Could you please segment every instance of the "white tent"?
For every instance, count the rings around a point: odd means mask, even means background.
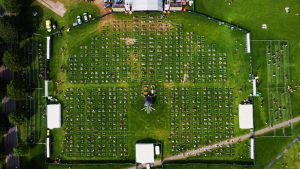
[[[162,0],[132,0],[132,11],[163,11],[163,4]]]
[[[246,49],[247,53],[251,53],[251,37],[250,33],[247,33],[246,36]]]
[[[257,90],[256,83],[256,79],[251,80],[253,81],[253,96],[257,96]]]
[[[137,143],[135,147],[136,151],[136,163],[146,164],[149,163],[154,163],[154,144],[144,143],[139,143],[138,145]]]
[[[47,128],[52,129],[57,128],[61,128],[61,105],[59,104],[49,104],[51,105],[47,105]]]
[[[252,129],[253,127],[253,105],[251,104],[240,104],[239,107],[239,127],[242,129]]]
[[[253,159],[254,159],[254,138],[251,138],[250,141],[250,158]]]
[[[48,97],[48,87],[49,81],[47,80],[45,80],[45,97]]]
[[[51,45],[51,37],[49,36],[47,36],[47,46],[46,51],[47,49],[46,54],[46,58],[49,59],[50,59],[50,55]]]
[[[46,158],[50,158],[50,139],[48,136],[46,139]]]

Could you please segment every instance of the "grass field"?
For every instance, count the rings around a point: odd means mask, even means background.
[[[26,107],[24,108],[30,111],[28,111],[29,118],[21,129],[26,129],[21,131],[21,140],[26,140],[29,144],[43,142],[45,138],[44,136],[45,132],[45,104],[44,91],[43,86],[44,88],[44,82],[43,80],[45,72],[45,61],[44,57],[45,53],[45,39],[40,37],[32,37],[24,42],[25,50],[24,51],[28,58],[28,63],[32,63],[28,71],[23,74],[28,77],[27,80],[28,85],[33,91],[31,96],[29,96],[25,99],[25,103],[21,103],[18,105]]]
[[[277,124],[278,123],[284,121],[293,117],[291,101],[291,93],[287,91],[290,84],[290,75],[289,52],[289,47],[287,41],[252,41],[253,47],[253,56],[260,56],[263,60],[253,60],[253,70],[255,75],[259,77],[258,92],[260,92],[264,95],[262,97],[258,98],[257,107],[262,110],[261,112],[264,120],[265,125],[264,126]],[[274,135],[282,136],[286,136],[285,129],[278,133],[274,132]]]
[[[290,67],[291,74],[290,84],[294,86],[299,84],[299,76],[297,72],[297,67],[299,60],[300,43],[298,37],[300,36],[298,31],[299,23],[299,18],[295,15],[299,10],[299,6],[295,0],[290,0],[285,2],[269,0],[262,1],[248,1],[236,0],[229,6],[227,2],[214,0],[210,1],[204,1],[198,0],[196,3],[196,10],[225,20],[241,26],[251,31],[254,39],[279,40],[288,41],[289,45]],[[80,29],[76,29],[60,38],[56,38],[53,54],[54,58],[51,64],[51,78],[57,81],[64,81],[63,85],[53,85],[53,94],[58,97],[65,103],[66,101],[63,94],[68,88],[80,88],[84,90],[98,88],[106,84],[96,85],[91,83],[85,84],[74,84],[68,83],[68,70],[60,66],[67,66],[69,62],[69,56],[79,53],[78,47],[88,45],[89,47],[91,38],[100,37],[100,31],[98,23],[83,25]],[[203,20],[191,14],[187,14],[173,13],[167,17],[174,22],[184,24],[184,32],[192,32],[205,36],[206,40],[210,44],[215,44],[218,50],[227,52],[227,56],[242,56],[245,50],[244,41],[244,35],[235,31],[231,31],[227,28],[211,22]],[[129,128],[129,130],[141,131],[135,137],[131,137],[131,145],[137,140],[145,137],[142,131],[146,129],[153,131],[152,136],[158,136],[166,140],[166,145],[168,145],[168,134],[162,133],[158,127],[165,122],[159,121],[160,111],[166,109],[163,107],[172,107],[163,101],[157,107],[157,111],[150,115],[151,119],[145,120],[148,116],[136,108],[137,112],[132,114],[133,116],[137,113],[142,116],[134,116],[136,120],[135,128]],[[255,168],[262,168],[273,158],[279,153],[282,147],[288,143],[291,138],[259,138],[256,144],[256,150],[257,159]],[[58,24],[65,25],[70,25],[74,20],[74,16],[81,14],[86,10],[94,14],[100,12],[90,4],[78,2],[70,3],[70,1],[66,0],[67,8],[72,10],[68,10],[65,18],[59,18],[45,8],[41,8],[44,20],[50,17],[58,21]],[[226,85],[231,86],[238,84],[244,84],[249,78],[247,65],[249,60],[235,64],[229,65],[236,62],[236,57],[227,57],[227,61],[228,67],[232,65],[232,69],[227,68],[227,78],[236,80],[227,80]],[[262,79],[262,85],[259,89],[262,93],[265,100],[265,104],[262,108],[256,105],[255,109],[262,113],[255,115],[255,125],[257,129],[269,125],[270,117],[276,120],[276,116],[269,116],[269,111],[266,105],[268,92],[263,85],[266,79]],[[238,104],[241,100],[248,96],[250,87],[245,85],[244,87],[233,87],[233,99],[233,107]],[[258,55],[252,55],[257,67],[261,64],[266,64],[266,58],[258,56],[266,56],[266,51],[263,45],[253,49],[260,50]],[[61,143],[55,142],[57,148],[54,155],[59,156],[64,147],[63,141],[65,137],[60,137],[65,131],[57,131],[54,133]],[[218,168],[221,166],[201,165],[192,165],[184,166],[169,165],[164,168]],[[234,114],[234,135],[238,135],[244,133],[238,130],[237,110],[233,110]],[[289,102],[293,103],[300,98],[300,94],[296,92],[292,94]],[[291,108],[294,116],[298,115],[299,104],[292,104]],[[284,6],[290,6],[292,11],[289,15],[284,12]],[[51,165],[47,168],[67,168],[70,166],[61,166]],[[85,166],[83,168],[107,168],[107,166]],[[124,19],[132,19],[125,16],[116,14],[115,18]],[[283,129],[286,131],[279,131],[275,134],[290,133],[289,129]],[[265,22],[268,26],[268,30],[262,30],[261,26]],[[154,123],[150,126],[142,126],[137,122],[146,123]],[[273,95],[277,97],[277,90],[268,91]],[[293,133],[300,132],[297,126],[293,129]],[[245,168],[234,166],[221,167],[224,168]],[[137,93],[139,93],[141,87],[142,82],[137,87]],[[122,166],[108,166],[111,168],[125,168]],[[196,86],[202,90],[203,85],[200,83]],[[164,117],[172,119],[166,112]],[[83,166],[73,166],[71,168],[82,168]],[[115,68],[115,65],[110,65],[111,70]],[[171,153],[171,146],[166,146],[170,148],[167,152]],[[108,90],[111,82],[106,85]],[[122,84],[120,87],[131,86]],[[132,152],[129,145],[129,154],[134,152]],[[138,102],[143,102],[140,96]],[[265,149],[271,150],[265,154]],[[259,97],[256,101],[260,105]],[[42,21],[41,30],[44,30]],[[259,76],[268,76],[263,73]],[[166,126],[167,131],[171,126]],[[165,93],[171,93],[167,89]],[[182,119],[178,122],[182,125]],[[275,133],[269,133],[270,137]],[[256,10],[258,9],[269,9],[267,10]],[[239,145],[234,148],[238,150]],[[184,19],[177,19],[184,16]],[[186,88],[193,88],[190,85]],[[272,66],[268,69],[273,70]],[[182,111],[179,116],[182,117]],[[129,124],[135,124],[129,121]],[[218,10],[215,10],[217,5]],[[79,33],[81,38],[78,38]],[[237,76],[241,78],[234,78]],[[283,120],[279,118],[278,121]]]
[[[276,169],[283,168],[287,168],[296,169],[300,167],[299,160],[300,142],[298,141],[278,160],[272,167],[272,168]]]
[[[190,21],[179,18],[184,16],[175,14],[165,18],[161,18],[156,14],[152,15],[138,14],[134,18],[115,15],[117,19],[99,30],[81,38],[81,42],[71,41],[68,35],[63,38],[68,45],[60,55],[56,55],[58,50],[54,46],[54,57],[51,64],[51,77],[56,80],[54,93],[64,104],[64,128],[59,136],[65,136],[64,147],[61,142],[55,150],[53,158],[57,155],[69,160],[97,159],[102,160],[117,159],[121,160],[134,159],[134,145],[136,141],[147,139],[163,141],[165,155],[175,154],[187,149],[216,142],[245,132],[238,129],[237,105],[243,100],[247,98],[251,90],[251,85],[248,81],[249,77],[249,56],[245,52],[245,34],[220,26],[213,22],[188,14]],[[149,115],[142,111],[143,105],[142,88],[143,84],[155,84],[159,93],[154,112]],[[239,159],[243,148],[229,147],[204,155],[199,159]],[[194,21],[202,25],[199,30],[190,25]],[[247,159],[248,151],[242,153],[243,158]],[[211,33],[219,34],[217,40]],[[195,101],[198,103],[205,102],[201,105],[195,106]],[[209,28],[214,32],[203,31]],[[239,62],[231,62],[238,58]],[[78,28],[75,33],[81,33]],[[91,103],[98,103],[92,107]],[[224,45],[222,41],[229,42]],[[233,83],[240,80],[239,84]],[[219,125],[223,126],[220,131]],[[81,31],[86,31],[83,27]],[[70,53],[70,58],[66,53]],[[60,38],[57,43],[60,44]]]
[[[203,13],[214,16],[227,21],[241,26],[251,31],[253,40],[281,40],[288,41],[289,46],[290,74],[290,85],[294,86],[298,86],[299,82],[299,78],[298,67],[300,60],[299,61],[300,42],[298,37],[300,36],[299,32],[295,30],[299,29],[299,16],[296,14],[299,13],[300,8],[298,1],[294,0],[284,1],[277,0],[275,1],[271,0],[257,1],[245,0],[247,1],[238,0],[234,1],[230,6],[226,1],[219,2],[218,0],[213,0],[208,2],[201,0],[196,2],[196,10]],[[253,61],[257,61],[258,64],[253,66],[259,66],[261,61],[263,58],[259,56],[265,55],[265,51],[261,51],[260,55],[253,55]],[[299,110],[300,108],[298,104],[292,104],[293,116],[299,115]],[[298,100],[299,96],[297,92],[291,95],[291,102]],[[292,7],[293,11],[290,13],[285,13],[284,8],[287,6]],[[262,24],[268,24],[268,29],[266,30],[262,29]],[[260,8],[268,10],[256,10],[256,9],[262,9]],[[219,10],[214,10],[217,6]]]

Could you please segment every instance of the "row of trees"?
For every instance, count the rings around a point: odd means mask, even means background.
[[[27,24],[24,24],[24,18],[29,17],[22,14],[25,10],[25,5],[29,4],[30,0],[0,0],[0,62],[0,66],[3,65],[9,69],[10,71],[14,72],[14,79],[10,79],[6,77],[0,77],[0,101],[6,96],[7,96],[14,100],[20,100],[25,99],[28,94],[29,90],[22,76],[22,71],[26,68],[28,64],[21,45],[21,41],[26,38],[26,32],[24,28]],[[10,125],[20,125],[26,121],[26,114],[24,114],[22,110],[16,110],[18,111],[8,113],[8,116],[1,112],[0,119],[0,135],[1,133],[0,142],[0,147],[4,147],[3,139],[3,135],[7,132]],[[24,154],[27,149],[25,145],[21,143],[18,147],[14,148],[14,154],[19,155]],[[0,149],[0,168],[3,168],[4,163],[5,153],[3,149]],[[0,111],[2,110],[1,103],[0,105]]]

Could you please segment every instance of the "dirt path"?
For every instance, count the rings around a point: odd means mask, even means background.
[[[100,20],[99,25],[98,27],[100,31],[104,28],[103,27],[111,23],[111,20],[112,22],[114,20],[114,16],[113,15],[109,15],[104,17]],[[103,15],[108,13],[110,11],[108,11],[104,8],[105,2],[104,4],[103,0],[95,0],[94,3],[99,9],[100,10],[100,14]]]
[[[277,129],[289,126],[292,124],[299,122],[300,122],[300,116],[299,116],[292,119],[278,124],[271,127],[268,127],[258,130],[252,134],[248,134],[233,138],[222,141],[214,144],[201,147],[197,149],[191,150],[172,156],[166,157],[163,162],[165,162],[175,160],[180,160],[185,159],[189,157],[192,157],[205,152],[211,150],[228,145],[234,144],[238,142],[247,140],[248,139],[253,135],[257,136],[266,134],[267,133]],[[155,166],[156,166],[163,164],[159,161],[155,161]],[[133,168],[127,168],[130,169],[135,169]]]
[[[105,11],[104,5],[105,5],[103,0],[95,0],[94,3],[100,10],[100,14],[103,15],[106,13],[106,9]]]
[[[63,17],[66,11],[66,9],[62,3],[58,1],[54,2],[50,0],[37,0],[38,2],[42,4],[46,7],[48,8],[55,13],[60,16]]]

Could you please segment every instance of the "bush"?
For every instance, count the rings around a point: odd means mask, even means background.
[[[3,41],[7,43],[13,43],[17,42],[18,38],[18,32],[15,26],[12,25],[8,20],[4,18],[0,18],[0,36]]]
[[[14,13],[18,14],[21,10],[23,5],[23,0],[1,0],[1,4],[6,11],[7,12]]]
[[[27,155],[28,151],[28,146],[25,144],[19,144],[17,147],[13,148],[13,152],[16,156],[23,157]]]
[[[8,116],[8,119],[10,123],[15,125],[19,125],[23,124],[26,120],[25,116],[21,113],[14,112],[10,112]]]
[[[0,77],[0,99],[1,101],[3,97],[6,96],[6,87],[7,81],[4,79]]]
[[[21,52],[15,52],[17,51],[13,52],[5,51],[4,54],[3,59],[2,57],[3,64],[7,67],[12,71],[14,72],[18,72],[21,71],[24,66],[24,62],[25,62],[20,53]]]
[[[24,100],[27,96],[27,92],[26,88],[25,83],[19,80],[14,79],[14,80],[11,81],[7,86],[7,95],[11,98],[15,100]]]

